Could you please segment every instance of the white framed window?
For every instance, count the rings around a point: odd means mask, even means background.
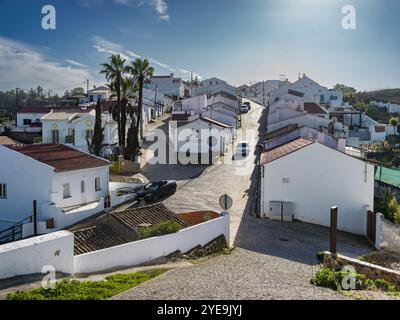
[[[95,180],[95,191],[100,191],[102,190],[101,185],[101,181],[100,177],[96,177]]]
[[[64,199],[72,197],[71,196],[70,184],[68,183],[64,184],[63,185],[63,197]]]
[[[7,185],[5,184],[0,184],[0,198],[7,198]]]
[[[85,182],[83,179],[81,182],[81,192],[82,194],[85,193]]]

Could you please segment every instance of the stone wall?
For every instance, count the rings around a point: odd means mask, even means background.
[[[375,280],[376,279],[383,279],[397,286],[397,290],[400,290],[400,272],[395,271],[390,269],[379,266],[341,255],[333,255],[329,252],[324,252],[318,255],[322,262],[324,267],[333,269],[337,270],[341,270],[345,266],[353,266],[357,273],[364,274],[367,278]]]

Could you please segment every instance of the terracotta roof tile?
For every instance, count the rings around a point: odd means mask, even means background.
[[[19,142],[17,142],[10,138],[6,136],[0,136],[0,145],[12,145],[19,144]]]
[[[137,232],[142,224],[146,224],[155,225],[165,221],[175,221],[183,227],[187,227],[188,224],[178,217],[174,212],[170,210],[163,204],[159,203],[154,205],[118,212],[115,212],[111,215],[115,218],[121,223],[131,230]]]
[[[97,226],[98,225],[75,231],[74,232],[74,255],[79,255],[120,245],[129,242],[122,237],[111,228],[107,225],[103,225]]]
[[[261,165],[266,164],[283,157],[287,155],[297,151],[305,147],[314,143],[314,141],[303,138],[298,138],[287,143],[270,150],[265,152],[261,155]]]
[[[304,103],[304,110],[311,114],[327,114],[327,113],[322,107],[315,103]]]
[[[109,162],[91,155],[71,148],[64,145],[50,144],[40,144],[34,145],[8,145],[7,147],[26,156],[53,167],[55,172],[70,171],[98,167],[109,166]]]

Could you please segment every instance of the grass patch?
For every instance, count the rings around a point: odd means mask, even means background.
[[[396,291],[395,285],[391,284],[385,280],[381,279],[371,280],[373,279],[368,279],[365,275],[357,273],[352,273],[349,271],[344,272],[342,271],[337,271],[327,268],[322,268],[317,272],[311,280],[311,284],[322,287],[326,287],[335,290],[340,291],[344,290],[342,287],[342,282],[345,277],[350,276],[355,280],[355,290],[377,290],[389,293],[395,295],[400,295],[400,293]]]
[[[25,291],[20,291],[8,294],[6,298],[8,300],[102,300],[107,299],[126,291],[163,273],[169,269],[155,269],[152,270],[127,274],[118,274],[109,276],[103,281],[89,281],[63,280],[58,282],[55,289],[46,290],[42,288]]]
[[[137,240],[140,240],[164,235],[169,234],[175,233],[182,229],[182,226],[178,223],[174,221],[165,221],[155,225],[147,228],[143,228],[139,229],[137,237]]]

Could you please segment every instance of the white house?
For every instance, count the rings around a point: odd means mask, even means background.
[[[275,101],[276,99],[295,100],[300,100],[306,102],[313,102],[319,104],[326,104],[332,107],[337,107],[343,105],[343,92],[336,90],[331,90],[318,84],[318,83],[303,74],[303,77],[299,77],[297,81],[291,84],[287,83],[271,93],[272,101]]]
[[[399,104],[389,103],[380,102],[374,101],[370,101],[370,104],[376,106],[380,108],[386,108],[389,113],[400,113],[400,106]]]
[[[235,128],[226,124],[203,116],[199,114],[195,115],[175,114],[169,123],[169,131],[170,147],[177,156],[180,164],[210,164],[210,156],[212,163],[226,152],[234,139],[235,133]]]
[[[146,87],[155,91],[159,91],[158,90],[167,95],[174,98],[176,100],[189,96],[190,92],[190,85],[186,82],[180,78],[175,78],[173,72],[168,76],[154,76],[151,80],[150,84]]]
[[[203,94],[205,95],[200,95],[189,98],[182,100],[176,101],[174,104],[174,111],[185,111],[197,113],[201,113],[207,110],[207,95]]]
[[[92,108],[78,108],[65,111],[52,110],[52,111],[41,118],[42,126],[42,143],[62,143],[67,144],[75,148],[86,152],[88,149],[87,139],[91,140],[94,134],[95,116],[95,110]],[[109,145],[114,145],[118,144],[118,134],[117,125],[108,111],[104,111],[102,114],[102,127],[104,127],[104,139],[103,143]]]
[[[106,86],[100,86],[93,89],[92,89],[87,92],[87,97],[79,102],[82,103],[97,103],[98,100],[102,101],[106,101],[110,99],[112,92],[110,88]]]
[[[53,109],[51,106],[47,106],[49,107],[24,107],[17,110],[16,125],[18,128],[41,127],[41,121],[40,119],[47,114]]]
[[[208,79],[202,81],[199,86],[193,89],[192,92],[192,96],[205,94],[209,97],[210,97],[216,94],[223,92],[229,95],[236,97],[237,93],[236,92],[236,88],[225,81],[215,77]]]
[[[338,218],[338,229],[352,233],[363,235],[366,229],[366,216],[367,210],[374,210],[374,166],[317,142],[303,138],[298,138],[263,153],[261,159],[262,174],[261,187],[261,216],[281,220],[282,216],[286,220],[296,219],[304,222],[326,226],[330,226],[330,208],[337,205],[339,209]]]
[[[104,209],[104,199],[109,193],[109,162],[103,159],[76,150],[64,145],[44,144],[36,145],[16,145],[0,146],[0,156],[3,164],[0,168],[0,231],[21,221],[33,215],[33,201],[37,200],[38,227],[39,233],[45,233],[60,229],[72,224]]]

